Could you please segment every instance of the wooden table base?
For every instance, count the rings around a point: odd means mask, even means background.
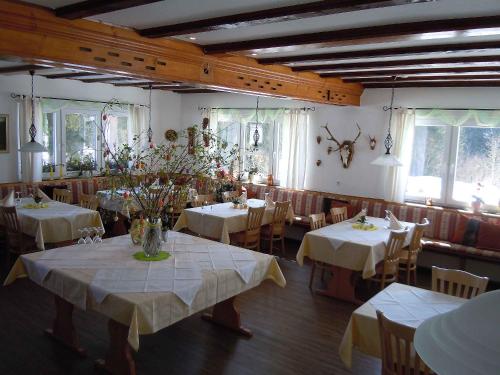
[[[73,305],[56,295],[55,297],[56,317],[53,323],[53,327],[45,330],[45,333],[49,336],[70,349],[82,357],[86,357],[86,350],[80,347],[78,337],[72,321]]]
[[[213,308],[212,314],[206,313],[202,315],[202,318],[207,321],[234,331],[246,337],[252,337],[252,332],[248,329],[241,326],[241,321],[239,312],[234,305],[235,297],[231,297],[231,298],[216,304]]]
[[[331,297],[358,305],[364,304],[364,303],[355,296],[355,288],[356,282],[359,276],[358,272],[345,268],[332,265],[331,267],[332,275],[329,281],[326,289],[315,290],[317,294]]]
[[[109,318],[108,327],[110,342],[109,347],[104,360],[96,360],[96,366],[97,368],[113,375],[136,375],[135,362],[132,355],[132,350],[128,341],[129,327],[113,320]]]

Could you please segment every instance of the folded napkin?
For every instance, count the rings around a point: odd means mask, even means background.
[[[359,213],[349,220],[349,222],[354,223],[356,223],[362,216],[366,216],[367,215],[367,211],[366,208],[363,208]]]
[[[274,207],[275,205],[274,201],[270,197],[269,195],[266,195],[265,200],[266,206],[269,207]]]
[[[388,213],[390,223],[389,225],[389,229],[394,230],[401,230],[405,228],[399,221],[391,211],[386,212]]]
[[[51,201],[51,199],[39,188],[37,188],[37,196],[38,196],[42,198],[42,202],[46,203]]]
[[[240,198],[238,198],[241,203],[246,203],[247,201],[247,193],[246,191],[242,193],[239,197]]]
[[[13,190],[9,192],[9,193],[1,202],[3,206],[7,207],[11,206],[15,206],[14,196],[14,192]]]

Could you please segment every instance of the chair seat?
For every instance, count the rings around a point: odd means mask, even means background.
[[[400,253],[399,263],[401,264],[405,264],[408,263],[408,257],[409,253],[408,250],[402,250]],[[410,263],[415,263],[417,260],[417,254],[413,254],[410,259]]]

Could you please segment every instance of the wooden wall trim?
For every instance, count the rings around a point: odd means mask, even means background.
[[[198,46],[185,42],[165,39],[153,40],[139,36],[135,31],[111,26],[87,20],[68,20],[56,17],[51,10],[7,0],[0,0],[0,56],[10,56],[19,57],[31,63],[53,64],[55,66],[90,69],[98,73],[113,73],[136,78],[142,78],[161,82],[178,81],[206,88],[227,89],[234,91],[289,98],[320,103],[343,105],[358,105],[363,89],[362,85],[355,83],[345,83],[339,78],[321,78],[318,74],[292,72],[290,68],[282,66],[262,66],[254,59],[240,56],[224,55],[207,56]]]

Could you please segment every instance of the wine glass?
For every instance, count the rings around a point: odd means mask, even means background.
[[[85,244],[91,245],[93,242],[91,235],[92,235],[92,228],[84,228],[85,234],[86,232],[85,240]]]
[[[15,192],[16,196],[16,203],[18,206],[21,202],[21,192],[17,191]]]
[[[95,236],[93,240],[94,244],[100,244],[102,243],[102,239],[101,237],[104,231],[103,232],[103,228],[99,227],[95,227],[94,229],[95,233]]]
[[[78,229],[78,231],[80,235],[79,237],[80,237],[77,243],[79,244],[77,245],[81,245],[85,244],[85,242],[84,229]]]

